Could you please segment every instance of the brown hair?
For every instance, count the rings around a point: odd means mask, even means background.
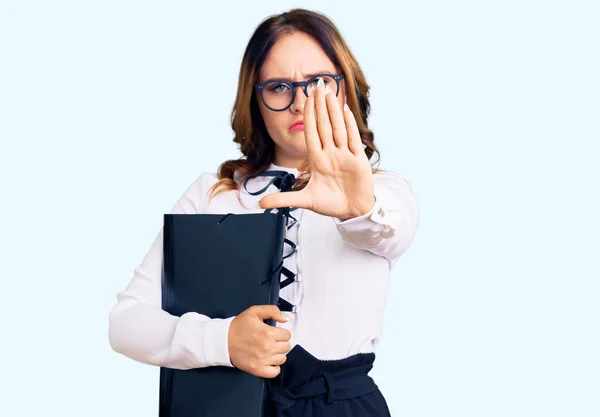
[[[357,124],[367,157],[371,159],[373,155],[378,154],[373,166],[379,162],[379,152],[375,145],[373,132],[369,129],[367,121],[370,111],[369,92],[370,88],[358,63],[339,31],[328,17],[320,13],[303,9],[293,9],[281,14],[268,17],[256,29],[251,37],[244,53],[240,69],[237,94],[231,115],[231,125],[234,132],[233,141],[238,144],[243,156],[239,159],[226,161],[220,165],[218,173],[219,181],[212,187],[211,197],[227,190],[239,190],[239,185],[233,180],[236,171],[242,181],[252,177],[268,168],[274,159],[275,146],[267,131],[259,109],[257,98],[253,86],[256,82],[260,69],[273,45],[283,36],[296,32],[302,32],[308,34],[318,42],[334,65],[339,68],[344,75],[347,103],[356,118]],[[308,182],[305,177],[296,180],[294,190],[300,189]]]

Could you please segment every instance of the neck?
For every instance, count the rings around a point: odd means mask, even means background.
[[[305,170],[307,167],[307,158],[288,158],[280,157],[276,156],[273,161],[273,165],[274,164],[281,167],[292,168],[299,170]]]

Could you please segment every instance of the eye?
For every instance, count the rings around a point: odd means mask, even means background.
[[[274,84],[270,84],[267,86],[267,90],[270,92],[280,93],[289,90],[289,86],[285,84],[281,83],[272,83]]]
[[[323,80],[324,85],[329,85],[327,84],[335,83],[335,80],[329,76],[318,76],[312,79],[311,80],[311,85],[313,85],[316,87],[317,84],[319,80]]]

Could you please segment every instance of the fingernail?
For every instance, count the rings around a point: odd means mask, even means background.
[[[331,93],[331,89],[328,84],[325,88],[325,94]]]
[[[325,85],[324,84],[323,78],[319,78],[318,82],[317,83],[317,87]]]
[[[349,108],[347,104],[345,102],[344,106],[344,110],[346,111],[349,111]]]
[[[309,98],[310,96],[314,96],[315,90],[315,89],[314,85],[310,85],[308,88],[308,94]]]

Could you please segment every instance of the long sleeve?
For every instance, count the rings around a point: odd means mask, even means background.
[[[125,289],[117,293],[117,303],[109,313],[109,341],[112,348],[117,352],[142,363],[179,369],[188,369],[219,365],[233,367],[230,361],[228,346],[228,337],[229,327],[234,317],[223,319],[216,319],[194,312],[189,312],[179,317],[171,315],[161,308],[161,275],[163,255],[163,232],[162,227],[140,266],[134,270],[133,277]],[[172,209],[170,213],[190,214],[202,212],[210,184],[210,174],[204,173],[188,187]]]
[[[344,241],[355,248],[369,251],[388,260],[391,269],[400,256],[406,251],[413,241],[416,232],[418,220],[418,205],[416,197],[407,181],[399,175],[389,172],[376,172],[374,176],[375,203],[371,210],[364,215],[343,221],[337,218],[333,218],[339,232]]]

